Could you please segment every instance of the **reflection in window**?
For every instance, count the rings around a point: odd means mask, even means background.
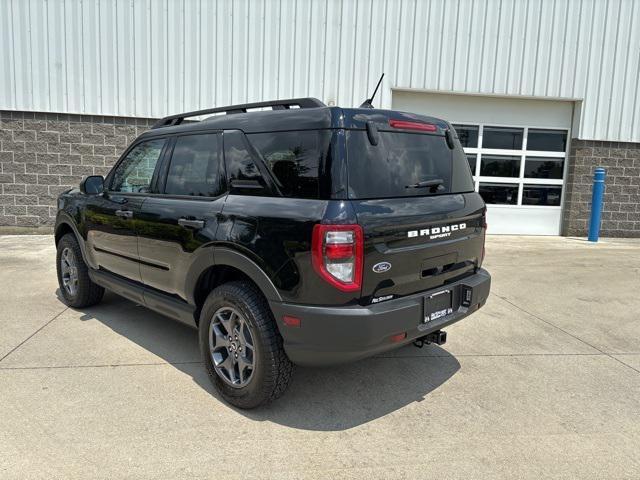
[[[178,137],[174,147],[166,182],[165,193],[175,195],[204,196],[214,197],[220,194],[221,186],[219,171],[220,164],[219,159],[217,134],[203,134],[201,135],[187,135]]]
[[[481,181],[479,188],[479,192],[486,204],[501,204],[516,205],[518,197],[518,184],[481,183]]]
[[[528,129],[527,146],[527,150],[550,151],[564,152],[566,149],[567,135],[567,131],[554,130],[532,129]]]
[[[464,148],[476,148],[478,145],[478,137],[479,127],[470,125],[453,125],[461,143]]]
[[[119,164],[114,173],[111,190],[117,192],[140,193],[148,193],[155,168],[166,139],[159,139],[141,143],[137,145],[129,152],[124,160]]]
[[[480,175],[484,176],[505,177],[518,177],[519,175],[521,157],[517,156],[508,156],[488,155],[482,154]]]
[[[526,178],[538,178],[561,179],[563,174],[563,160],[551,158],[531,157],[527,157],[525,161],[525,172],[524,174]]]
[[[521,150],[522,148],[523,135],[524,131],[523,128],[501,127],[496,127],[484,126],[483,133],[482,147],[485,148],[500,149]]]
[[[475,176],[477,158],[477,154],[466,154],[467,159],[472,175]]]
[[[349,197],[353,199],[417,196],[451,193],[452,184],[456,186],[455,193],[474,190],[471,177],[467,175],[468,171],[458,170],[465,173],[452,182],[452,166],[456,161],[456,169],[462,169],[465,161],[464,157],[453,157],[452,152],[447,146],[444,137],[425,134],[380,132],[378,145],[372,146],[365,131],[349,130],[346,134],[349,176]],[[440,185],[418,187],[419,182],[440,180]]]
[[[266,183],[256,163],[250,148],[246,141],[243,133],[238,131],[224,132],[224,148],[227,173],[232,189],[232,193],[240,193],[247,195],[263,196],[267,194]],[[256,182],[256,186],[249,188],[240,187],[232,184],[234,181],[245,182]]]
[[[262,156],[266,165],[270,170],[275,178],[282,193],[287,197],[317,199],[319,198],[319,175],[320,167],[329,154],[331,137],[331,131],[321,130],[315,131],[279,132],[263,134],[251,134],[247,137],[254,147]]]
[[[522,205],[537,205],[556,206],[560,206],[562,187],[559,185],[541,185],[525,184],[523,187],[523,192]]]

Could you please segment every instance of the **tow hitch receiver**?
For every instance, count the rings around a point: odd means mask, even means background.
[[[413,342],[413,345],[421,349],[425,344],[429,344],[433,343],[439,345],[445,344],[447,339],[447,335],[445,331],[438,330],[418,339]]]

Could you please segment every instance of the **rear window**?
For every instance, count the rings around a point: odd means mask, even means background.
[[[456,155],[459,145],[454,151],[448,148],[445,138],[441,136],[411,133],[389,132],[379,132],[379,142],[375,146],[370,143],[366,131],[354,131],[346,133],[348,162],[349,186],[349,198],[356,199],[423,196],[452,193],[459,193],[473,190],[472,178],[464,155]],[[430,185],[422,187],[421,182]]]

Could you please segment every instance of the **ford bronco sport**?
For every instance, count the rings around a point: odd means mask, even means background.
[[[485,236],[485,204],[475,189],[465,155],[453,127],[445,121],[415,114],[368,108],[330,108],[312,97],[241,105],[197,111],[163,118],[128,147],[106,178],[91,176],[59,197],[55,234],[58,279],[62,296],[69,306],[80,308],[99,303],[106,289],[197,328],[203,360],[213,383],[226,401],[240,408],[252,408],[279,397],[288,386],[293,365],[327,365],[356,360],[412,343],[445,343],[443,328],[474,312],[487,301],[491,277],[482,267]]]

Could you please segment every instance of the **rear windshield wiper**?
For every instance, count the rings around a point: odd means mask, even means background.
[[[434,179],[428,180],[418,182],[414,184],[408,185],[404,188],[428,188],[435,189],[439,190],[443,188],[444,180],[442,179]]]

